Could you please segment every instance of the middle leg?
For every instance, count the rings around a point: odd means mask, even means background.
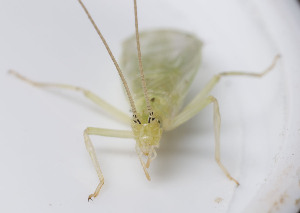
[[[33,86],[43,88],[56,88],[70,90],[80,92],[86,97],[99,106],[105,111],[116,118],[120,121],[124,123],[129,124],[130,122],[130,117],[124,113],[102,99],[92,92],[86,89],[76,86],[64,84],[48,83],[44,83],[31,80],[12,70],[8,72],[13,75],[19,79]]]
[[[204,103],[206,102],[205,98],[209,95],[209,93],[216,85],[220,80],[222,77],[229,76],[241,76],[254,77],[258,78],[262,77],[272,70],[275,67],[276,63],[280,57],[280,55],[277,55],[273,60],[272,64],[266,69],[263,71],[259,73],[254,73],[237,71],[223,72],[216,75],[212,78],[198,94],[174,119],[169,126],[166,126],[165,130],[171,130],[179,126],[189,120],[205,107],[201,107],[206,104]]]

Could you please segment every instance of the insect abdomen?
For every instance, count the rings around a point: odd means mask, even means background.
[[[162,121],[171,119],[178,111],[199,67],[201,59],[201,52],[202,42],[192,35],[180,31],[170,30],[157,30],[153,31],[146,31],[140,33],[141,52],[145,78],[151,103],[156,113],[160,115]],[[138,64],[135,36],[132,36],[123,43],[123,48],[121,64],[124,73],[134,97],[138,111],[142,111],[146,109],[146,105],[142,88]]]

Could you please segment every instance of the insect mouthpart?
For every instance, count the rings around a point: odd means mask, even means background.
[[[148,149],[143,151],[142,149],[141,151],[141,146],[140,148],[137,142],[136,147],[136,151],[139,157],[140,161],[142,165],[146,176],[149,181],[151,180],[150,176],[147,170],[150,166],[151,162],[156,158],[157,154],[155,148],[158,148],[158,146],[152,146],[148,147]],[[144,152],[145,151],[147,152]]]
[[[156,118],[152,112],[148,114],[150,115],[144,114],[141,116],[134,115],[133,117],[132,124],[132,129],[136,142],[136,150],[139,156],[144,168],[144,170],[149,167],[152,160],[156,157],[156,153],[155,148],[158,148],[160,144],[160,141],[162,133],[162,129],[158,118]],[[146,158],[146,163],[142,159],[142,158]],[[146,171],[145,171],[147,178],[148,176]]]
[[[146,158],[147,156],[147,160],[145,166],[147,168],[151,167],[150,166],[150,163],[156,158],[157,154],[155,148],[159,148],[157,147],[152,146],[151,148],[150,146],[150,150],[147,154],[143,153]]]

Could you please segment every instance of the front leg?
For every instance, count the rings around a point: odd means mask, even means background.
[[[229,179],[239,185],[238,181],[232,177],[228,171],[222,163],[220,159],[220,130],[221,118],[219,110],[219,106],[218,102],[216,98],[212,96],[208,96],[199,102],[198,105],[190,109],[189,108],[184,111],[183,115],[181,115],[183,120],[184,119],[189,118],[195,111],[199,111],[201,110],[210,104],[213,104],[213,121],[214,127],[215,145],[215,159],[217,163],[222,170]]]
[[[110,137],[125,138],[134,138],[133,134],[131,131],[121,130],[117,130],[105,129],[99,128],[89,127],[85,129],[84,134],[84,139],[87,151],[88,151],[91,158],[99,179],[99,183],[94,193],[90,195],[89,194],[88,201],[99,194],[100,190],[104,183],[104,178],[98,161],[96,156],[95,149],[90,139],[89,135],[98,135]]]
[[[211,103],[213,103],[213,119],[214,125],[215,143],[215,159],[220,168],[222,169],[225,174],[230,180],[235,182],[238,187],[239,183],[236,179],[232,177],[226,168],[225,168],[220,159],[220,132],[221,118],[219,110],[219,106],[218,102],[216,98],[212,96],[209,96],[208,98]]]

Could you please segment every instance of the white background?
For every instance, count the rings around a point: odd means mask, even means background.
[[[222,161],[232,175],[238,179],[241,185],[237,188],[234,183],[228,180],[214,161],[212,110],[210,106],[175,131],[164,134],[157,158],[152,164],[150,170],[152,181],[147,181],[134,150],[135,141],[115,138],[92,137],[105,179],[105,183],[98,197],[92,202],[87,202],[88,195],[92,193],[98,183],[97,177],[85,148],[83,138],[83,130],[88,126],[117,129],[130,129],[118,123],[96,106],[75,92],[36,89],[7,74],[8,69],[13,69],[32,79],[47,82],[66,83],[90,89],[101,97],[129,114],[129,109],[116,71],[97,35],[76,0],[53,0],[49,1],[31,0],[1,0],[0,5],[0,188],[0,212],[292,212],[296,212],[300,204],[296,202],[300,197],[299,179],[300,127],[299,103],[300,57],[300,6],[295,0],[244,0],[178,1],[166,0],[138,1],[140,29],[163,28],[174,28],[192,32],[204,41],[203,62],[186,101],[191,99],[216,72],[231,70],[260,71],[269,65],[277,53],[283,55],[275,69],[263,79],[232,77],[222,79],[212,94],[218,98],[222,114],[221,151]],[[85,0],[87,6],[116,56],[120,55],[121,41],[134,32],[133,2],[128,0]]]

